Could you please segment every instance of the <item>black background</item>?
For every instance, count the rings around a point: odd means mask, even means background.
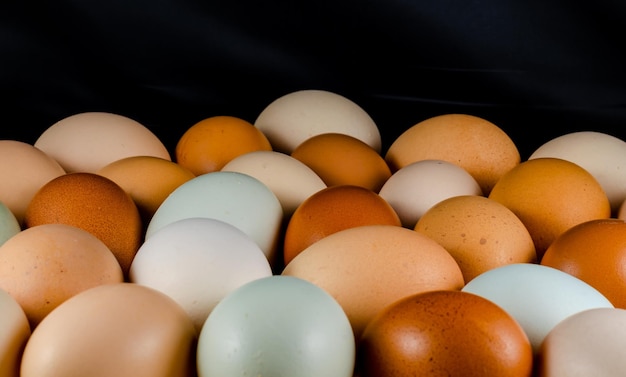
[[[504,129],[518,146],[523,159],[546,140],[568,132],[592,129],[626,139],[626,46],[625,42],[626,2],[600,0],[595,2],[484,0],[448,0],[434,1],[386,0],[248,1],[140,0],[20,2],[8,0],[0,5],[0,88],[2,92],[0,138],[33,142],[49,126],[66,116],[85,111],[109,111],[130,117],[149,127],[172,150],[185,129],[201,119],[216,115],[234,115],[253,122],[262,109],[279,96],[301,89],[323,89],[342,94],[360,105],[372,116],[382,132],[384,149],[405,129],[430,116],[454,112],[482,116]]]

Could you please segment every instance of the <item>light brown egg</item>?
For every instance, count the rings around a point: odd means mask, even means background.
[[[9,293],[22,307],[33,329],[54,309],[69,298],[86,289],[99,285],[124,281],[122,271],[115,257],[103,242],[85,230],[65,224],[45,224],[25,229],[4,243],[0,248],[0,288]]]
[[[393,302],[411,294],[433,290],[460,290],[464,284],[462,272],[454,259],[441,245],[423,234],[399,226],[389,225],[366,225],[347,229],[331,234],[306,248],[285,267],[281,275],[295,276],[309,281],[328,291],[340,304],[348,316],[357,338],[371,319],[382,309]]]
[[[455,259],[463,272],[465,283],[469,282],[475,277],[491,269],[511,263],[534,263],[538,261],[532,237],[520,219],[510,210],[499,202],[481,196],[467,195],[450,197],[434,205],[421,217],[415,226],[415,230],[424,234],[441,244]]]
[[[197,334],[191,320],[179,305],[167,295],[148,287],[131,283],[117,283],[98,286],[84,291],[68,300],[51,312],[33,332],[24,351],[21,367],[21,377],[56,377],[79,376],[102,377],[195,377],[195,346],[197,342]]]
[[[0,140],[0,173],[2,177],[0,181],[0,202],[4,203],[14,215],[20,224],[23,225],[24,214],[28,205],[37,191],[50,180],[66,173],[59,163],[41,150],[25,142],[10,140]]]
[[[492,188],[502,175],[520,163],[521,158],[517,147],[513,141],[501,128],[489,121],[480,117],[466,114],[445,114],[423,120],[406,130],[392,144],[384,157],[393,172],[413,162],[430,159],[447,161],[459,165],[472,175],[479,184],[484,195],[488,195]]]
[[[0,288],[0,318],[3,318],[0,322],[0,377],[15,377],[19,376],[19,369],[23,351],[28,340],[31,334],[31,329],[27,318],[22,308],[16,300],[4,290]]]
[[[143,223],[148,224],[153,215],[162,203],[177,187],[195,177],[191,171],[170,160],[152,156],[132,156],[115,161],[101,168],[97,173],[115,182],[129,194],[137,206],[142,216]]]
[[[26,228],[44,224],[57,223],[75,226],[89,232],[99,238],[113,252],[126,276],[131,263],[143,239],[143,226],[139,210],[130,195],[121,187],[110,179],[94,173],[78,172],[63,175],[51,180],[38,191],[29,204],[25,216]]]
[[[56,160],[68,172],[88,172],[95,173],[104,166],[114,161],[131,156],[145,155],[171,159],[169,152],[165,146],[150,129],[135,120],[122,115],[104,112],[85,112],[69,116],[58,121],[49,127],[39,136],[34,145]]]

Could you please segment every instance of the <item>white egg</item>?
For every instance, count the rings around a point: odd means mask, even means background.
[[[587,309],[603,307],[608,308],[614,307],[608,299],[593,287],[581,280],[569,274],[554,268],[532,263],[518,263],[500,267],[487,271],[476,277],[464,286],[461,291],[473,293],[488,299],[502,307],[518,321],[528,336],[534,351],[538,352],[540,345],[548,333],[562,320],[571,315]]]

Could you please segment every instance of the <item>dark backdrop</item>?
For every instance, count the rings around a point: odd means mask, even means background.
[[[467,113],[485,117],[504,129],[518,145],[523,159],[544,141],[569,131],[595,130],[626,138],[626,47],[625,42],[626,2],[602,0],[591,2],[515,0],[370,0],[262,1],[138,0],[21,2],[10,0],[0,4],[0,88],[2,92],[0,137],[34,142],[41,132],[61,118],[83,111],[107,111],[129,116],[149,127],[172,149],[183,132],[195,122],[213,115],[235,115],[253,122],[261,110],[278,96],[300,89],[326,89],[351,98],[369,113],[381,129],[385,148],[405,129],[430,116],[452,112]]]

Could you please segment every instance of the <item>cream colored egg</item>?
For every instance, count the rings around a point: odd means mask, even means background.
[[[398,170],[388,179],[380,190],[379,195],[389,202],[396,211],[401,219],[403,226],[412,229],[425,212],[440,201],[451,197],[463,195],[482,195],[482,191],[476,180],[463,168],[452,163],[441,160],[422,160],[410,164]]]
[[[560,158],[575,163],[591,173],[600,184],[606,193],[611,205],[612,212],[615,214],[626,197],[626,142],[619,138],[602,132],[586,131],[582,131],[565,134],[550,140],[542,145],[532,153],[529,159],[534,159],[544,157]]]
[[[169,152],[165,146],[151,130],[135,120],[122,115],[103,112],[87,112],[72,115],[60,120],[49,127],[39,136],[34,145],[58,161],[67,172],[89,172],[94,173],[110,163],[123,158],[134,156],[152,156],[172,160]]]
[[[376,124],[369,114],[360,106],[353,101],[339,94],[330,91],[309,89],[292,92],[284,95],[276,99],[263,109],[253,124],[264,133],[272,145],[274,150],[289,154],[302,142],[313,136],[325,133],[342,133],[356,138],[366,143],[378,152],[381,151],[382,144],[380,132]]]
[[[280,201],[285,216],[289,217],[302,202],[313,194],[327,187],[323,181],[313,170],[303,163],[287,154],[274,151],[255,151],[236,157],[224,166],[221,171],[232,171],[247,174],[259,180],[271,189]]]

